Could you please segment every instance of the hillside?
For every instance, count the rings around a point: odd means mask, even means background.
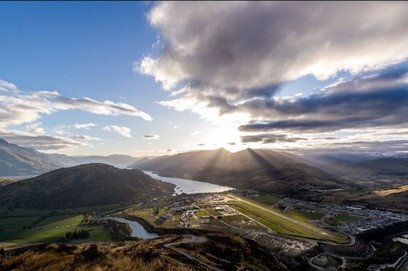
[[[352,180],[356,183],[362,182],[366,186],[375,185],[385,181],[397,182],[401,184],[405,184],[405,180],[408,175],[408,158],[401,156],[390,156],[388,157],[380,155],[349,154],[333,153],[331,154],[318,154],[320,155],[307,154],[303,156],[306,162],[316,166],[332,174],[342,176],[342,178]],[[371,180],[375,183],[370,184]]]
[[[36,175],[51,170],[58,168],[58,166],[50,161],[47,155],[39,152],[33,149],[29,148],[22,147],[14,144],[11,144],[4,140],[0,138],[0,176],[13,176],[32,175]]]
[[[62,154],[48,154],[39,152],[31,148],[22,147],[15,144],[11,144],[0,138],[0,176],[29,176],[41,174],[62,167],[69,167],[91,163],[101,163],[110,165],[121,168],[125,168],[129,165],[143,158],[139,158],[127,155],[116,154],[105,156],[100,156],[96,155],[90,156],[70,156]]]
[[[140,201],[174,193],[174,185],[162,182],[154,179],[140,171],[118,169],[112,166],[101,164],[88,164],[69,168],[64,168],[52,171],[34,178],[17,182],[11,184],[0,188],[0,206],[9,206],[17,208],[33,208],[46,209],[71,208],[126,203]]]
[[[380,158],[363,161],[361,161],[352,165],[355,170],[359,170],[362,174],[376,176],[386,175],[387,176],[408,176],[408,159],[402,158],[387,157],[385,158]]]
[[[283,257],[258,246],[251,240],[246,240],[236,236],[223,234],[209,234],[204,236],[181,236],[167,235],[151,240],[145,240],[137,242],[116,243],[92,245],[87,244],[67,245],[52,245],[39,247],[35,250],[23,250],[15,255],[2,258],[0,265],[1,270],[13,270],[17,267],[21,270],[30,270],[59,271],[66,270],[68,265],[70,270],[132,270],[151,271],[155,270],[186,271],[226,270],[227,271],[244,270],[271,271],[298,270],[295,261],[290,269],[284,262]]]
[[[228,151],[223,149],[208,151],[199,151],[183,153],[169,156],[165,156],[152,159],[144,159],[133,164],[131,168],[154,171],[158,172],[165,176],[173,176],[197,180],[205,181],[237,188],[241,188],[289,195],[308,192],[312,190],[337,188],[340,186],[336,182],[336,178],[317,168],[303,163],[296,157],[290,154],[277,152],[269,150],[259,150],[247,149],[234,153]]]

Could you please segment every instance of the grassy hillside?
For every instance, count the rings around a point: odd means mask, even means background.
[[[166,195],[171,195],[174,189],[174,185],[162,182],[154,179],[140,171],[136,170],[125,170],[102,164],[89,164],[68,168],[64,168],[53,171],[34,178],[10,184],[0,188],[0,206],[7,207],[33,209],[37,208],[42,209],[50,209],[73,208],[105,205],[124,204],[132,202],[137,202]]]
[[[57,271],[62,270],[84,270],[119,270],[123,271],[130,270],[148,271],[153,270],[184,271],[224,270],[228,271],[237,270],[255,270],[259,271],[276,270],[282,271],[290,269],[279,259],[280,255],[274,255],[269,251],[258,246],[252,242],[235,236],[220,234],[209,234],[201,237],[167,235],[156,239],[137,242],[103,244],[95,245],[51,245],[21,252],[16,255],[3,258],[0,262],[0,270],[31,270]]]

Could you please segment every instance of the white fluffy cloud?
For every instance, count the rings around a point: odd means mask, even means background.
[[[87,98],[68,98],[63,96],[57,92],[53,91],[42,91],[26,92],[19,90],[12,84],[4,81],[0,81],[0,89],[7,90],[0,92],[0,127],[6,127],[12,125],[17,125],[34,122],[39,119],[42,114],[50,114],[58,111],[73,110],[79,110],[102,115],[124,115],[140,117],[146,120],[152,119],[149,115],[128,104],[119,102],[117,103],[107,100],[102,102]]]
[[[108,126],[103,127],[103,130],[107,131],[114,132],[122,136],[127,138],[131,138],[131,129],[127,127],[121,126],[112,125],[108,125]]]
[[[3,80],[0,80],[0,91],[13,91],[17,90],[17,87],[13,84]]]
[[[97,124],[93,123],[76,123],[78,124],[74,124],[73,127],[76,129],[90,129],[90,128],[98,126]]]

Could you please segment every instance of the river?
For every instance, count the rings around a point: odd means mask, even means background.
[[[175,192],[174,194],[176,195],[184,193],[188,194],[205,193],[215,193],[222,192],[235,189],[234,188],[205,182],[191,180],[179,178],[167,177],[163,177],[150,171],[142,171],[155,179],[162,180],[160,181],[171,183],[176,185]]]
[[[131,235],[132,237],[136,237],[144,239],[152,239],[158,237],[159,235],[155,233],[148,233],[144,228],[142,225],[135,221],[130,220],[123,218],[114,217],[110,217],[110,219],[112,219],[116,221],[128,224],[131,227],[132,231]]]

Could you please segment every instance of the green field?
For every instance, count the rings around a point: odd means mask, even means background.
[[[203,210],[201,209],[200,209],[196,212],[196,216],[200,218],[205,216],[209,216],[209,214]]]
[[[39,216],[30,216],[26,217],[16,217],[0,218],[0,235],[2,231],[17,230],[22,229],[27,226],[37,221],[42,217]]]
[[[83,215],[56,215],[54,216],[46,216],[42,220],[40,216],[18,216],[14,217],[0,218],[0,223],[1,227],[0,234],[0,242],[21,243],[19,244],[46,242],[54,242],[59,240],[65,236],[65,233],[81,228],[88,230],[90,233],[90,238],[81,241],[108,241],[112,239],[109,233],[103,228],[95,226],[89,226],[81,227],[80,224],[83,219]],[[37,214],[40,212],[32,211],[27,211],[26,214]],[[31,223],[36,223],[33,227],[27,229],[23,228],[33,224]]]
[[[345,224],[357,221],[360,221],[365,219],[365,217],[359,216],[344,213],[342,214],[341,214],[336,217],[335,218],[332,223],[335,225],[338,225]]]
[[[216,217],[221,215],[220,213],[213,208],[204,208],[206,209],[202,209],[208,214],[206,215],[211,215]]]
[[[161,207],[157,216],[152,215],[152,209],[144,209],[136,210],[131,212],[130,215],[142,218],[151,224],[157,226],[165,228],[172,228],[177,227],[178,224],[181,219],[181,215],[179,214],[172,214],[173,218],[174,216],[174,221],[173,219],[169,219],[160,224],[161,223],[157,223],[158,221],[157,217],[160,216],[165,215],[169,212],[165,209]]]
[[[260,204],[260,203],[243,198],[235,197],[235,200],[228,203],[231,207],[268,227],[274,231],[281,234],[304,237],[323,240],[328,240],[341,243],[347,242],[347,238],[341,234],[322,229],[301,219],[299,219],[288,216],[284,213],[270,206]]]
[[[312,220],[316,220],[321,219],[324,215],[323,213],[319,212],[314,212],[307,210],[291,210],[283,213],[289,217],[306,222],[308,222]]]

